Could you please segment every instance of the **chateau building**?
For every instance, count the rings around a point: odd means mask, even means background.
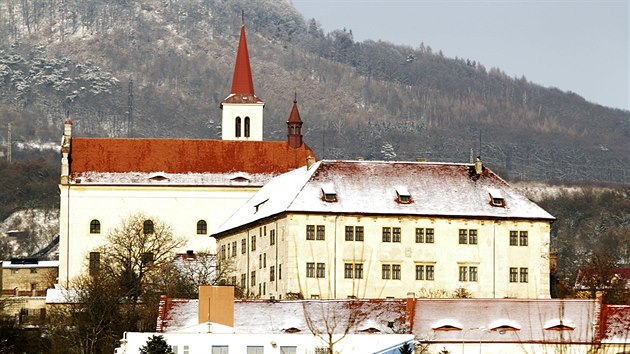
[[[290,298],[323,299],[407,297],[412,294],[421,297],[448,297],[456,291],[478,298],[549,298],[549,251],[551,215],[512,188],[479,161],[474,164],[408,162],[320,161],[278,176],[268,183],[214,232],[219,258],[236,270],[224,281],[240,286],[252,297],[283,299]]]
[[[188,242],[181,252],[214,251],[214,240],[208,236],[258,190],[273,177],[304,165],[308,156],[314,156],[313,151],[302,142],[301,122],[295,100],[288,122],[287,141],[263,141],[263,101],[255,95],[247,48],[244,25],[242,26],[236,60],[231,93],[222,103],[222,140],[152,139],[92,138],[72,136],[72,122],[66,121],[63,134],[60,191],[60,218],[59,283],[66,287],[69,281],[87,270],[88,265],[99,263],[100,255],[92,250],[103,244],[105,236],[124,219],[135,213],[147,216],[145,223],[151,225],[154,217],[172,226],[175,235],[187,237]]]

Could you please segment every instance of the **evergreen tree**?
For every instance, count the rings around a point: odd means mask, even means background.
[[[148,339],[146,344],[140,348],[140,353],[143,354],[174,354],[174,353],[170,345],[168,345],[166,341],[162,335],[154,335]]]

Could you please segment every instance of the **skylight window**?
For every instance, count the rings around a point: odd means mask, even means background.
[[[406,187],[402,186],[396,186],[395,189],[396,189],[397,197],[397,201],[402,204],[408,204],[412,202],[411,196]]]
[[[337,194],[333,186],[328,184],[326,184],[321,186],[323,200],[327,202],[336,202],[337,200]]]
[[[503,207],[505,206],[505,200],[500,190],[496,189],[492,189],[488,190],[490,197],[490,202],[492,206]]]

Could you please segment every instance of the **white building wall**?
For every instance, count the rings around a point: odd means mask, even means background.
[[[263,275],[268,277],[268,269],[261,269],[259,264],[260,256],[267,260],[267,267],[272,259],[282,265],[282,279],[275,284],[276,297],[290,293],[300,293],[306,298],[318,297],[322,299],[333,298],[341,299],[353,296],[364,298],[405,297],[412,292],[416,297],[449,297],[459,288],[464,288],[475,298],[549,298],[549,222],[522,220],[512,221],[446,218],[373,216],[298,215],[294,214],[275,221],[281,241],[271,248],[263,235],[262,241],[257,241],[257,250],[248,253],[251,262],[248,271],[263,271]],[[345,241],[345,226],[364,226],[364,241]],[[382,242],[382,227],[401,227],[401,242]],[[306,240],[306,225],[325,226],[325,240]],[[359,279],[345,279],[345,263],[363,264],[363,277]],[[434,232],[434,243],[416,243],[415,234],[417,228],[432,228]],[[477,244],[459,244],[459,229],[477,230]],[[416,265],[434,266],[434,280],[416,280]],[[477,267],[477,281],[459,281],[459,266]],[[509,240],[510,231],[527,231],[527,246],[511,246]],[[382,264],[401,266],[400,279],[382,279]],[[306,277],[308,262],[314,263],[316,273],[317,263],[325,263],[325,277]],[[527,282],[520,282],[520,272],[516,282],[510,282],[510,268],[526,268],[528,272]],[[258,296],[268,298],[271,287],[265,286],[266,291],[256,292],[257,288],[250,289]],[[242,237],[243,233],[221,239],[217,243],[222,244]],[[251,236],[260,233],[260,226],[248,230],[251,244]],[[242,260],[236,260],[236,269],[242,269]]]
[[[88,262],[89,251],[103,244],[108,232],[119,225],[123,219],[138,213],[161,220],[171,226],[175,235],[186,237],[189,241],[180,251],[215,251],[215,239],[208,237],[212,232],[257,191],[258,187],[229,188],[225,187],[179,186],[124,186],[60,185],[61,194],[60,217],[60,230],[59,281],[62,286],[67,286],[67,281],[85,272]],[[198,220],[206,220],[208,227],[208,233],[204,235],[197,235],[196,228]],[[90,222],[94,219],[100,220],[101,234],[90,234]]]
[[[249,103],[245,104],[225,103],[222,104],[222,140],[234,140],[257,141],[263,141],[263,115],[264,103]],[[250,137],[244,137],[244,130],[245,126],[244,121],[245,117],[250,117]],[[241,117],[241,132],[240,137],[236,137],[235,126],[235,121],[236,117]]]
[[[192,354],[206,354],[213,353],[213,346],[219,353],[218,347],[226,348],[228,353],[247,353],[247,347],[262,347],[265,354],[281,354],[285,353],[306,354],[314,354],[317,347],[326,347],[327,343],[321,339],[310,334],[260,334],[180,333],[144,333],[130,332],[125,334],[125,338],[121,340],[122,346],[116,349],[116,354],[135,354],[140,353],[140,349],[152,335],[162,335],[168,344],[175,348],[177,354],[187,353]],[[336,353],[398,353],[398,348],[405,343],[413,340],[413,335],[407,334],[390,334],[386,335],[372,334],[349,334],[344,337],[340,335],[335,335],[334,340],[339,342],[333,346]],[[295,350],[286,350],[293,347]]]

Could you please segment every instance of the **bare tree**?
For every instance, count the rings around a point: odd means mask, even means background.
[[[184,238],[174,236],[171,227],[157,219],[140,214],[135,214],[122,221],[120,225],[114,229],[107,235],[105,244],[98,249],[100,256],[100,266],[98,272],[114,280],[125,292],[125,296],[133,303],[138,302],[139,298],[146,293],[147,289],[152,283],[157,282],[156,277],[160,274],[160,270],[166,267],[172,262],[176,250],[185,244]]]
[[[335,345],[344,339],[356,326],[367,318],[368,312],[363,309],[365,302],[360,300],[352,299],[342,303],[327,301],[302,301],[303,310],[307,326],[313,335],[321,339],[327,344],[328,354],[333,354]]]

